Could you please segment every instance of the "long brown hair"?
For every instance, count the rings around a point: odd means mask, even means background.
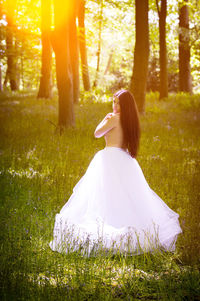
[[[136,157],[138,152],[140,136],[140,128],[139,115],[136,103],[132,94],[127,90],[120,90],[114,94],[114,97],[116,97],[119,99],[120,109],[120,119],[123,132],[123,148],[128,150],[130,154],[132,157]]]

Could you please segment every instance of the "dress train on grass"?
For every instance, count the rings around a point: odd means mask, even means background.
[[[59,214],[56,214],[53,236],[50,246],[53,251],[66,252],[81,250],[87,254],[99,249],[110,249],[114,252],[120,251],[135,254],[139,254],[161,248],[170,251],[174,251],[177,235],[182,232],[178,221],[179,215],[169,208],[159,196],[150,188],[136,159],[132,158],[127,152],[120,148],[114,147],[105,147],[104,149],[96,153],[85,174],[73,189],[73,193],[67,203],[64,205]]]

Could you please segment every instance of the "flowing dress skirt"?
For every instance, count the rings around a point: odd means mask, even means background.
[[[150,188],[136,159],[132,158],[128,153],[120,148],[114,147],[106,147],[102,150],[97,152],[84,175],[73,189],[73,193],[67,203],[64,205],[59,214],[56,214],[53,236],[50,246],[52,250],[60,252],[69,252],[81,249],[88,254],[93,250],[100,248],[107,249],[113,249],[113,251],[128,252],[134,254],[139,254],[143,252],[150,251],[161,247],[168,251],[174,251],[177,235],[182,232],[178,220],[179,215],[169,208],[157,194]]]

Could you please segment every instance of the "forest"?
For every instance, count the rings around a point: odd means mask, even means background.
[[[0,0],[0,184],[1,228],[0,295],[2,300],[200,300],[200,201],[200,46],[200,0],[25,0]],[[121,253],[114,254],[109,252],[87,257],[82,255],[81,250],[67,254],[60,254],[51,250],[48,245],[52,237],[55,215],[68,200],[76,184],[84,174],[94,154],[105,146],[104,138],[94,139],[94,131],[97,125],[112,109],[113,94],[120,89],[128,89],[134,96],[140,114],[141,138],[137,159],[150,186],[179,216],[182,233],[178,238],[175,252],[156,252],[133,256]]]

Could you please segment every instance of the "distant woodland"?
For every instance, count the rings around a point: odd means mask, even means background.
[[[30,1],[20,0],[1,0],[0,5],[0,92],[32,89],[36,90],[39,98],[52,98],[54,91],[58,91],[59,107],[59,125],[65,127],[74,123],[73,104],[79,102],[80,94],[90,91],[112,92],[122,88],[129,88],[134,95],[140,112],[145,112],[145,96],[148,91],[158,91],[160,99],[166,98],[169,92],[184,92],[192,94],[199,91],[200,59],[200,0],[194,0],[120,0],[68,0],[64,1],[60,0],[34,0]]]

